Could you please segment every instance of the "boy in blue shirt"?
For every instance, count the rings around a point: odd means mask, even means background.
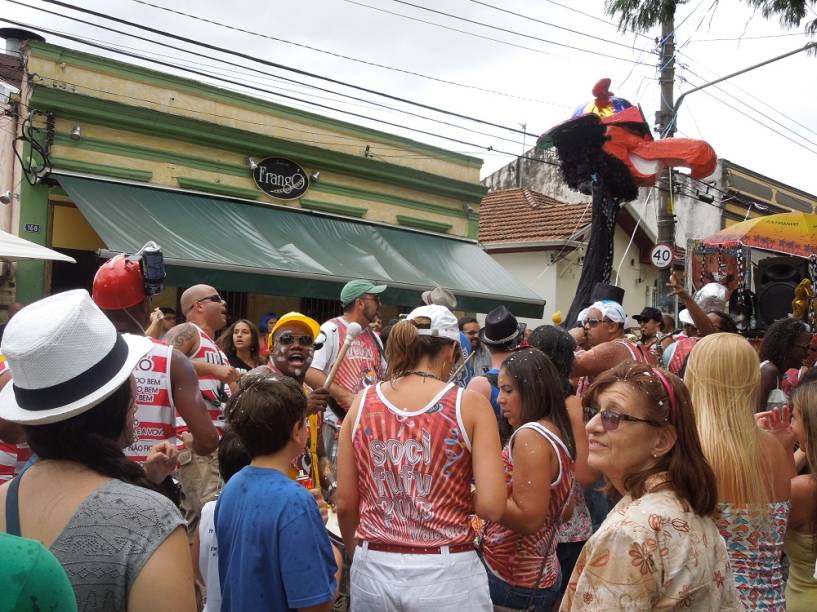
[[[290,378],[279,375],[247,375],[242,378],[237,392],[232,396],[226,410],[227,421],[252,458],[251,464],[232,477],[220,495],[216,509],[215,523],[219,552],[219,572],[222,596],[221,611],[226,612],[301,610],[330,611],[335,595],[337,567],[324,524],[314,498],[308,490],[289,478],[287,472],[294,459],[303,454],[307,437],[305,396],[297,383]]]

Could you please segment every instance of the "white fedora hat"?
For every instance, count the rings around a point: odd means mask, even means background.
[[[120,335],[105,315],[93,302],[86,290],[72,290],[48,297],[23,308],[7,325],[0,349],[12,373],[12,381],[0,391],[0,418],[17,423],[29,425],[47,424],[69,419],[90,409],[108,397],[126,381],[139,360],[150,351],[153,342],[148,338],[128,334]]]

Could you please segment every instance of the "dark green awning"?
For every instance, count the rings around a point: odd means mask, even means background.
[[[168,283],[179,287],[204,282],[220,289],[277,295],[337,299],[342,284],[355,277],[389,285],[383,302],[408,306],[419,303],[421,292],[436,285],[450,288],[457,295],[460,309],[485,313],[503,303],[519,316],[538,317],[543,315],[544,301],[493,260],[472,241],[345,219],[315,212],[61,174],[56,178],[110,250],[117,252],[134,252],[150,239],[162,246],[168,268]]]

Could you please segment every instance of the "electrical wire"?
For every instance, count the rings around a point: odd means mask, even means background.
[[[258,91],[332,111],[410,131],[472,147],[491,150],[498,150],[491,146],[486,146],[452,137],[443,135],[377,118],[350,111],[339,109],[324,104],[306,100],[260,87],[209,74],[201,71],[183,67],[171,63],[96,43],[41,27],[18,22],[4,18],[6,22],[23,27],[34,29],[56,36],[60,36],[69,40],[129,57],[150,62],[174,69],[232,84],[241,87]]]
[[[555,102],[517,95],[502,91],[459,82],[417,72],[409,69],[392,66],[349,56],[344,54],[281,38],[216,21],[204,17],[148,2],[144,0],[129,0],[136,3],[227,29],[302,48],[334,57],[358,63],[450,85],[482,92],[525,101],[565,108],[570,108],[569,106]]]
[[[480,135],[516,144],[515,140],[477,130],[435,118],[422,115],[377,102],[358,97],[278,75],[270,75],[264,71],[226,60],[209,56],[198,52],[167,44],[134,34],[74,17],[60,14],[38,7],[29,7],[46,13],[95,27],[103,30],[130,37],[153,44],[161,44],[165,47],[200,57],[211,59],[233,66],[269,77],[358,101],[393,112],[397,112],[459,129]],[[4,0],[11,3],[28,6],[17,0]],[[106,41],[96,41],[109,45],[115,45]],[[57,31],[57,35],[66,36],[66,33]],[[153,52],[135,49],[143,53],[153,53]],[[378,120],[365,115],[366,118],[374,121]],[[247,78],[247,74],[239,73],[243,78]],[[298,98],[289,97],[290,100],[298,101]],[[256,89],[249,85],[239,84],[239,86],[245,86]],[[190,61],[182,59],[178,61],[190,63]],[[284,95],[274,92],[267,92],[276,95]],[[177,59],[171,56],[161,55],[168,58]],[[162,62],[151,58],[149,61]],[[85,39],[95,41],[90,36]],[[314,104],[310,101],[305,101],[306,104]],[[130,48],[123,45],[117,45],[124,48]],[[322,97],[311,95],[318,99]],[[205,65],[209,68],[214,69],[209,65]],[[283,91],[293,91],[284,89]],[[193,71],[187,68],[183,69]]]
[[[504,130],[533,137],[539,136],[527,133],[511,126],[506,126],[397,96],[337,79],[268,60],[237,51],[221,47],[140,24],[57,0],[39,0],[42,2],[59,6],[108,20],[176,40],[221,53],[235,56],[246,60],[282,70],[328,82],[410,105]]]
[[[615,28],[620,31],[623,29],[613,22],[589,13],[580,10],[568,5],[563,4],[554,0],[544,0],[544,1],[567,10],[584,16]],[[636,30],[623,27],[624,31],[628,31],[634,34],[638,37],[639,36],[655,42],[653,38]]]
[[[543,25],[551,27],[602,42],[636,51],[645,52],[652,52],[647,49],[635,48],[630,45],[591,34],[549,22],[487,3],[480,0],[468,0],[469,2],[489,8],[503,13],[508,14],[530,21]]]
[[[519,32],[457,15],[434,9],[403,0],[392,0],[393,2],[467,23],[484,27],[494,30],[506,33],[568,49],[606,58],[620,61],[631,62],[632,60],[628,58],[624,58],[589,49],[555,41]],[[375,8],[352,0],[343,0],[346,2],[370,8]],[[403,17],[407,17],[396,13],[390,13]]]
[[[724,90],[723,86],[731,87],[739,91],[743,94],[783,117],[799,127],[817,136],[817,131],[799,122],[781,111],[740,86],[736,83],[732,81],[726,81],[713,86],[727,95],[735,95]],[[686,71],[705,82],[707,79],[687,66]],[[704,68],[712,75],[714,79],[719,79],[723,76]],[[696,61],[684,52],[680,54],[692,61]]]

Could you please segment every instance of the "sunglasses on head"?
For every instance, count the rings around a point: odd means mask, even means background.
[[[611,410],[606,410],[602,411],[597,408],[588,406],[583,408],[585,422],[590,422],[598,413],[601,417],[602,425],[605,431],[612,431],[617,429],[621,421],[638,422],[645,423],[654,426],[660,426],[651,420],[636,417],[623,413]]]
[[[291,345],[296,342],[302,346],[313,347],[313,338],[308,335],[295,335],[291,333],[284,333],[277,338],[276,342],[286,346]]]

